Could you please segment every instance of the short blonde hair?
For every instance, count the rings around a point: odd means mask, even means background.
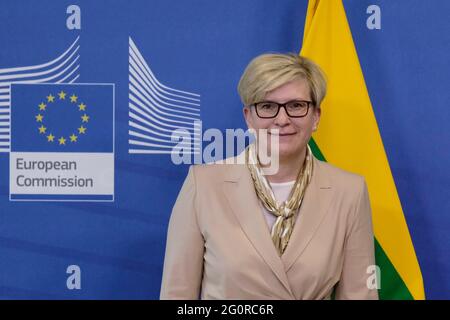
[[[321,69],[316,63],[309,59],[295,54],[290,53],[288,54],[263,54],[256,57],[252,60],[246,68],[238,84],[238,91],[242,102],[246,107],[263,100],[267,93],[289,82],[301,79],[306,80],[310,89],[310,93],[314,106],[319,107],[325,96],[327,86],[324,72]]]

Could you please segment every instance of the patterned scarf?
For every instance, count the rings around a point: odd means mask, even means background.
[[[301,204],[307,187],[311,179],[313,169],[312,152],[308,145],[305,160],[294,185],[287,200],[281,203],[278,203],[270,186],[261,168],[257,155],[255,143],[249,145],[246,151],[246,162],[249,169],[257,196],[268,211],[277,217],[271,231],[271,236],[280,256],[284,253],[292,232],[295,221],[296,214]]]

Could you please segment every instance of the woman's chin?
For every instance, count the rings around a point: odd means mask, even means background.
[[[280,143],[279,146],[279,156],[281,160],[284,159],[295,158],[300,156],[305,147],[298,143],[292,144],[294,143]]]
[[[294,149],[290,146],[286,146],[280,145],[278,155],[279,153],[279,158],[282,159],[291,158],[300,153],[299,152],[299,151]]]
[[[297,156],[301,154],[302,148],[296,143],[294,144],[289,141],[280,141],[277,146],[279,159],[287,159],[292,158]],[[269,144],[268,150],[269,148],[269,153],[265,153],[271,156],[272,152],[272,149]]]

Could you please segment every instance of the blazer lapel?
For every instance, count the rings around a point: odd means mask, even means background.
[[[224,184],[223,188],[225,196],[232,210],[240,224],[245,234],[256,250],[270,267],[280,281],[292,297],[292,292],[289,284],[284,265],[277,252],[273,243],[265,220],[254,189],[250,174],[245,165],[239,164],[234,165],[230,165],[228,172],[224,180]]]
[[[318,228],[328,211],[333,193],[332,187],[327,176],[323,174],[320,162],[313,156],[314,161],[313,176],[304,196],[300,211],[288,244],[285,251],[282,256],[282,260],[285,266],[286,273],[303,252],[310,242]]]

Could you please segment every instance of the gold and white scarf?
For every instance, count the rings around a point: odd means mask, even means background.
[[[307,187],[312,177],[313,165],[312,152],[308,145],[305,160],[299,171],[298,176],[287,200],[281,203],[278,203],[268,181],[265,176],[262,170],[257,154],[255,143],[248,145],[246,152],[246,163],[251,175],[256,193],[261,202],[268,211],[277,217],[271,231],[271,236],[280,256],[284,253],[291,235],[295,221],[296,215],[300,207]]]

